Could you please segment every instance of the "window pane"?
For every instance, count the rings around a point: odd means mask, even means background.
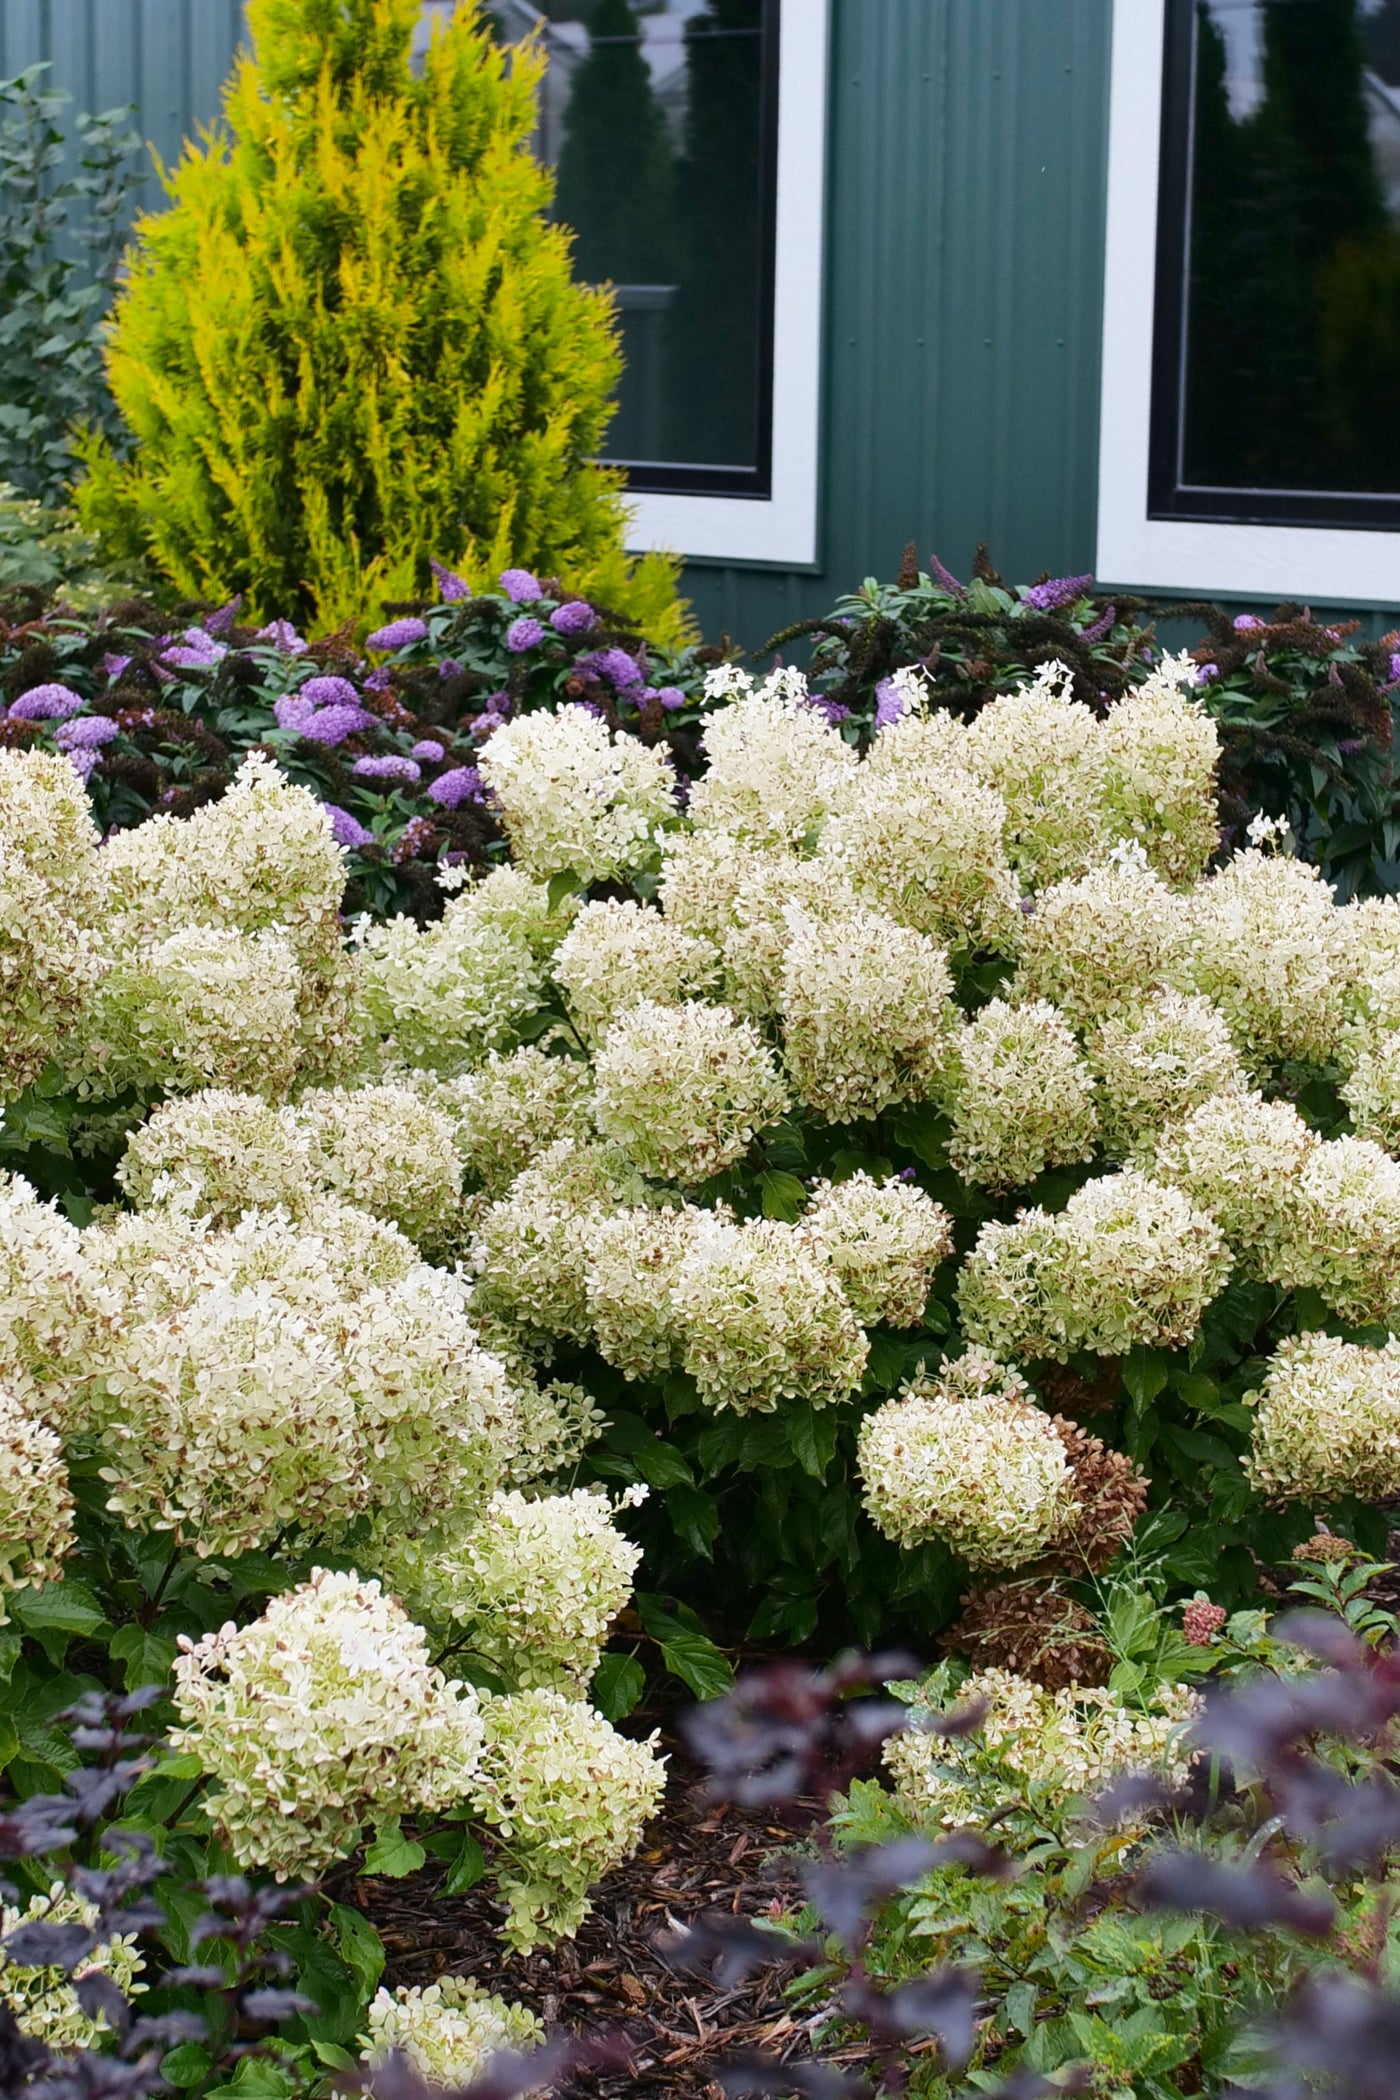
[[[1316,492],[1334,505],[1313,506],[1335,524],[1341,499],[1400,493],[1400,0],[1177,0],[1177,94],[1169,60],[1163,203],[1182,215],[1175,314],[1167,285],[1169,383],[1158,388],[1158,412],[1175,423],[1171,480],[1178,491]]]
[[[665,486],[667,467],[712,470],[704,479],[718,484],[727,469],[733,486],[766,486],[771,290],[769,262],[772,216],[767,43],[775,10],[763,0],[546,0],[541,27],[549,61],[538,147],[557,172],[556,216],[575,230],[578,274],[614,286],[627,365],[604,456],[663,470],[634,478]],[[496,0],[494,11],[507,37],[515,38],[541,17],[521,0]]]

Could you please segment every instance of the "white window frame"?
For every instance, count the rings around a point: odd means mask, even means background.
[[[822,318],[824,266],[829,42],[829,0],[783,0],[780,12],[774,297],[771,492],[765,497],[633,491],[626,498],[630,516],[627,545],[632,552],[663,549],[692,558],[729,563],[813,566],[818,558]]]
[[[1296,597],[1330,605],[1388,603],[1400,599],[1400,532],[1154,519],[1147,512],[1160,145],[1166,0],[1115,0],[1113,16],[1099,463],[1097,578],[1108,587],[1164,588],[1174,592],[1256,598]]]

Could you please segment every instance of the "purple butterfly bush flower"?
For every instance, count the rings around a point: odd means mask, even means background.
[[[877,729],[887,727],[901,719],[906,710],[906,703],[890,678],[880,680],[876,687],[875,724]]]
[[[485,798],[479,770],[474,765],[454,768],[438,776],[427,788],[428,796],[443,807],[454,809],[466,802],[480,802]]]
[[[1082,632],[1082,640],[1091,646],[1103,640],[1111,633],[1116,617],[1116,605],[1110,604],[1099,618],[1089,627]]]
[[[1391,684],[1400,683],[1400,651],[1391,653],[1389,661],[1389,679]]]
[[[1027,588],[1022,592],[1022,605],[1038,611],[1051,611],[1065,607],[1083,595],[1093,582],[1092,574],[1055,579]]]
[[[334,705],[358,705],[359,696],[350,681],[338,675],[318,674],[306,680],[297,690],[297,697],[319,707]]]
[[[966,589],[953,574],[948,570],[937,556],[933,555],[931,559],[932,574],[943,590],[950,595],[961,597]]]
[[[414,744],[411,748],[411,757],[424,762],[433,763],[441,761],[445,755],[445,746],[435,740],[425,739]]]
[[[352,814],[338,805],[324,804],[325,811],[331,822],[332,835],[336,843],[345,848],[361,847],[374,842],[374,834],[360,823]]]
[[[278,727],[284,730],[304,735],[315,716],[316,710],[313,703],[298,692],[278,697],[273,704],[274,717]]]
[[[585,601],[575,599],[560,605],[550,616],[550,624],[554,631],[562,636],[573,636],[586,632],[596,624],[597,616],[593,608]]]
[[[99,753],[91,749],[79,749],[68,752],[69,761],[81,780],[86,783],[98,763]]]
[[[391,851],[391,861],[400,865],[414,858],[431,844],[437,836],[430,821],[422,817],[413,817],[408,821]]]
[[[337,746],[350,736],[376,725],[376,717],[360,706],[331,706],[313,712],[306,725],[300,732],[304,738],[331,747]]]
[[[291,622],[284,619],[277,619],[257,631],[255,640],[265,642],[283,654],[299,656],[306,652],[308,645]]]
[[[176,669],[191,670],[213,669],[227,653],[227,646],[217,641],[203,628],[192,627],[184,630],[183,635],[172,639],[161,651],[161,663]]]
[[[116,739],[120,733],[117,722],[103,716],[85,716],[62,722],[55,733],[55,741],[59,750],[70,753],[82,749],[95,749]]]
[[[356,759],[351,770],[355,777],[366,780],[417,784],[421,779],[421,768],[413,759],[401,755],[366,756]]]
[[[377,628],[366,637],[366,646],[379,651],[392,651],[400,649],[427,638],[428,630],[426,622],[418,616],[404,616]]]
[[[644,682],[643,675],[637,662],[628,652],[618,647],[611,647],[580,659],[579,670],[591,672],[609,683],[618,691],[622,692],[642,686]]]
[[[672,711],[687,704],[687,696],[683,690],[674,686],[664,686],[656,690],[656,697],[664,710]]]
[[[1264,628],[1265,623],[1261,618],[1249,613],[1244,613],[1234,617],[1232,624],[1236,631],[1250,631]]]
[[[525,616],[514,621],[505,634],[505,647],[514,654],[522,654],[533,648],[544,638],[545,629],[536,618]]]
[[[83,697],[62,683],[48,682],[33,687],[20,695],[10,704],[9,715],[11,719],[26,720],[62,720],[80,711],[86,704]]]
[[[448,657],[441,660],[439,667],[439,677],[444,680],[458,675],[463,671],[463,666],[459,660]]]
[[[809,693],[807,703],[812,710],[822,715],[830,726],[837,727],[849,718],[851,711],[849,707],[819,693]]]
[[[203,624],[206,632],[211,635],[225,635],[231,633],[243,604],[243,595],[241,591],[215,611],[207,615]]]
[[[508,568],[500,574],[499,580],[502,591],[511,602],[519,604],[536,602],[543,597],[542,587],[538,579],[529,571],[522,568]]]
[[[1219,677],[1219,665],[1213,662],[1208,662],[1198,667],[1197,674],[1197,684],[1206,684]]]
[[[101,669],[109,680],[115,682],[132,662],[131,655],[121,655],[108,652],[102,659]]]
[[[386,692],[392,690],[392,675],[388,666],[380,666],[363,679],[363,687],[366,692]]]
[[[591,699],[582,699],[572,703],[577,710],[600,720],[606,720],[605,712],[602,706],[597,702]]]
[[[430,560],[430,566],[437,588],[440,602],[459,602],[472,597],[471,589],[464,578],[436,560]]]

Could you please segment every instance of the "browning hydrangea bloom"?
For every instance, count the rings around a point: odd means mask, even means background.
[[[1139,841],[1157,872],[1172,884],[1187,885],[1199,878],[1218,847],[1220,835],[1216,791],[1220,744],[1215,722],[1195,696],[1196,664],[1185,655],[1165,658],[1157,668],[1112,707],[1098,732],[1103,761],[1102,805],[1106,827],[1114,837]]]
[[[1158,1184],[1133,1170],[1087,1182],[1056,1217],[1031,1208],[1014,1224],[986,1223],[959,1279],[959,1301],[964,1329],[971,1339],[1001,1356],[1053,1357],[1063,1361],[1080,1349],[1107,1356],[1126,1354],[1133,1346],[1176,1347],[1191,1339],[1206,1307],[1228,1281],[1232,1258],[1217,1224],[1178,1189]]]
[[[1051,1692],[1075,1685],[1105,1684],[1114,1664],[1114,1656],[1091,1613],[1042,1577],[1023,1581],[984,1583],[973,1588],[964,1599],[958,1618],[938,1642],[941,1652],[966,1658],[977,1672],[993,1669],[1024,1678]]]
[[[1346,957],[1342,945],[1346,925],[1319,870],[1295,859],[1252,850],[1239,854],[1192,894],[1192,965],[1196,986],[1225,1013],[1245,1060],[1257,1070],[1292,1060],[1326,1065],[1343,1038],[1349,1011]]]
[[[1217,1220],[1244,1275],[1272,1275],[1278,1264],[1280,1249],[1289,1234],[1290,1201],[1295,1183],[1319,1142],[1291,1103],[1268,1101],[1256,1092],[1213,1095],[1161,1134],[1153,1155],[1155,1178],[1182,1189],[1193,1202]]]
[[[951,1222],[946,1211],[912,1183],[897,1177],[878,1180],[862,1170],[840,1182],[817,1181],[800,1223],[801,1236],[830,1263],[858,1319],[869,1326],[882,1321],[898,1327],[917,1326],[922,1319],[933,1274],[953,1246]]]
[[[682,1259],[672,1293],[672,1303],[683,1341],[683,1368],[694,1378],[705,1404],[745,1412],[771,1412],[784,1397],[823,1407],[853,1393],[864,1372],[869,1345],[831,1268],[807,1245],[799,1231],[777,1220],[758,1218],[738,1224],[712,1213],[696,1219],[691,1246]]]
[[[1392,1338],[1380,1349],[1350,1343],[1317,1331],[1284,1339],[1278,1346],[1261,1389],[1244,1397],[1255,1410],[1250,1452],[1244,1464],[1252,1484],[1270,1499],[1325,1503],[1347,1494],[1371,1503],[1391,1500],[1400,1490],[1400,1342]]]
[[[169,1738],[177,1752],[194,1754],[216,1785],[206,1810],[242,1867],[268,1869],[279,1879],[322,1871],[357,1842],[365,1827],[402,1814],[437,1812],[459,1805],[477,1782],[483,1732],[476,1694],[431,1665],[424,1635],[375,1581],[314,1568],[308,1582],[272,1600],[261,1617],[241,1629],[229,1624],[196,1643],[184,1638],[174,1668],[178,1725]]]
[[[309,1133],[315,1174],[320,1191],[392,1223],[426,1252],[439,1251],[451,1244],[459,1212],[463,1169],[451,1118],[405,1085],[382,1085],[307,1091],[300,1097],[295,1113],[299,1125]]]
[[[672,1008],[649,999],[640,1001],[612,1025],[595,1059],[593,1113],[600,1135],[618,1145],[643,1174],[692,1186],[740,1160],[758,1132],[782,1117],[789,1099],[774,1058],[752,1024],[723,1007],[693,1000]]]
[[[721,831],[759,846],[795,846],[813,842],[825,818],[841,807],[851,793],[857,770],[855,752],[807,699],[804,679],[796,672],[780,671],[710,715],[702,736],[708,768],[692,789],[689,814],[700,829]]]
[[[647,1185],[616,1148],[563,1138],[546,1148],[478,1217],[468,1259],[476,1280],[472,1306],[485,1318],[511,1327],[527,1344],[548,1350],[559,1336],[585,1341],[590,1332],[587,1286],[594,1224],[601,1214],[646,1203]]]
[[[1005,845],[1012,864],[1022,879],[1038,887],[1078,874],[1095,859],[1103,842],[1103,755],[1098,726],[1090,709],[1072,697],[1072,676],[1062,663],[1044,665],[1030,683],[1018,690],[997,695],[968,728],[961,746],[962,761],[976,778],[1000,792],[1008,811]]]
[[[1106,1149],[1115,1157],[1126,1158],[1213,1096],[1248,1093],[1246,1076],[1225,1017],[1207,998],[1168,989],[1155,996],[1138,1012],[1105,1018],[1090,1040],[1087,1053],[1099,1083],[1099,1113]]]
[[[367,2032],[361,2039],[362,2061],[371,2074],[396,2052],[402,2054],[421,2078],[438,2088],[454,2089],[470,2085],[484,2070],[492,2056],[504,2051],[522,2052],[544,2043],[544,2028],[534,2012],[485,1991],[472,1977],[446,1976],[425,1987],[379,1988],[367,2011]],[[373,2098],[372,2074],[367,2092]]]
[[[688,1205],[680,1209],[632,1207],[595,1220],[591,1226],[589,1263],[585,1283],[588,1317],[594,1345],[602,1357],[630,1379],[656,1378],[678,1364],[682,1340],[671,1295],[683,1260],[692,1243],[698,1212]]]
[[[857,1448],[866,1510],[880,1532],[908,1547],[941,1537],[973,1567],[1013,1568],[1035,1559],[1065,1531],[1077,1512],[1073,1476],[1063,1443],[1050,1419],[1030,1402],[1024,1379],[980,1350],[972,1350],[933,1379],[920,1379],[870,1414],[861,1426]]]
[[[858,896],[893,919],[954,946],[1010,950],[1020,933],[1019,893],[1003,845],[1008,813],[1001,796],[959,767],[947,764],[926,770],[907,766],[875,773],[862,767],[847,807],[830,818],[822,834],[819,851],[847,873]]]
[[[85,2012],[73,1985],[88,1976],[105,1977],[129,2000],[148,1989],[140,1978],[146,1966],[134,1935],[117,1935],[101,1942],[79,1962],[70,1977],[61,1967],[29,1967],[13,1962],[0,1951],[0,2001],[13,2015],[19,2031],[60,2054],[98,2049],[111,2030],[105,2014]],[[23,1909],[0,1903],[0,1941],[25,1924],[95,1928],[99,1918],[98,1907],[56,1879],[43,1894],[35,1894]]]
[[[206,1089],[159,1105],[131,1137],[116,1179],[137,1209],[164,1202],[224,1224],[250,1209],[284,1208],[294,1214],[305,1210],[320,1192],[312,1166],[310,1133],[292,1108],[275,1106],[258,1095],[225,1089]]]
[[[674,1006],[716,990],[720,960],[711,942],[687,933],[653,907],[611,899],[585,905],[554,955],[551,974],[564,993],[574,1025],[586,1042],[597,1044],[613,1021],[643,999]]]
[[[733,920],[735,902],[743,888],[764,868],[791,870],[799,866],[796,855],[783,848],[758,849],[722,831],[677,831],[667,837],[658,883],[661,906],[668,923],[719,948]]]
[[[74,1505],[59,1438],[51,1428],[29,1416],[11,1392],[0,1385],[0,1620],[3,1624],[3,1590],[41,1585],[61,1578],[64,1562],[76,1543],[73,1522]]]
[[[1046,1564],[1077,1578],[1106,1570],[1132,1535],[1146,1507],[1150,1484],[1128,1457],[1087,1433],[1079,1424],[1057,1414],[1052,1423],[1063,1442],[1073,1473],[1078,1512],[1062,1537],[1054,1543]]]
[[[1285,1224],[1264,1274],[1291,1289],[1314,1288],[1339,1318],[1353,1325],[1393,1324],[1400,1313],[1400,1165],[1373,1142],[1356,1137],[1316,1143],[1310,1150],[1293,1185],[1285,1192]]]
[[[837,1124],[873,1116],[901,1102],[926,1100],[938,1093],[946,1075],[957,1020],[946,953],[934,940],[864,908],[823,921],[795,907],[791,913],[781,992],[785,1063],[794,1091],[805,1105]]]
[[[377,1557],[384,1576],[418,1619],[452,1631],[487,1668],[512,1691],[546,1686],[581,1699],[598,1664],[610,1624],[629,1599],[640,1550],[615,1527],[619,1508],[598,1491],[580,1488],[568,1494],[530,1498],[516,1490],[495,1493],[481,1514],[423,1536],[395,1537],[386,1531]]]
[[[1163,987],[1188,982],[1188,924],[1185,901],[1159,878],[1136,845],[1117,847],[1110,858],[1081,877],[1056,883],[1040,894],[1023,928],[1019,965],[1010,990],[1013,1000],[1047,999],[1057,1006],[1075,1027],[1087,1027],[1109,1014],[1134,1011]]]
[[[993,1188],[1015,1188],[1033,1181],[1049,1166],[1091,1159],[1098,1133],[1094,1078],[1064,1017],[1047,1001],[1037,999],[1017,1008],[998,998],[987,1004],[957,1040],[958,1081],[953,1100],[948,1162],[968,1180]]]
[[[587,1106],[591,1089],[590,1067],[572,1057],[552,1055],[528,1044],[506,1055],[493,1050],[484,1064],[450,1082],[435,1099],[453,1119],[456,1148],[471,1179],[490,1195],[498,1194],[545,1149],[560,1138],[584,1139],[592,1128]]]
[[[659,1805],[664,1782],[664,1760],[655,1752],[656,1736],[640,1742],[624,1737],[587,1704],[546,1688],[482,1700],[486,1739],[472,1793],[473,1805],[504,1841],[509,1862],[499,1873],[498,1890],[509,1906],[503,1937],[518,1952],[575,1933],[590,1910],[588,1888],[636,1850],[644,1825]]]
[[[1340,1092],[1350,1109],[1356,1135],[1376,1141],[1393,1154],[1400,1151],[1400,1028],[1380,1033],[1372,1046],[1356,1058],[1351,1073]]]
[[[611,733],[605,724],[580,706],[566,706],[554,714],[542,710],[521,716],[495,731],[480,752],[479,770],[497,805],[517,866],[539,879],[570,871],[583,885],[625,876],[654,862],[664,833],[676,821],[675,778],[663,756],[629,735]]]

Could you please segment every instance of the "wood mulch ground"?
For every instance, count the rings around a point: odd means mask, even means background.
[[[363,1878],[354,1885],[353,1900],[372,1918],[388,1949],[387,1985],[425,1985],[444,1975],[471,1975],[487,1988],[533,2009],[549,2029],[621,2035],[631,2053],[627,2069],[579,2079],[578,2089],[605,2097],[657,2093],[720,2100],[715,2067],[727,2054],[759,2050],[785,2060],[810,2054],[814,2014],[790,2007],[783,1991],[794,1970],[763,1971],[735,1989],[670,1966],[663,1941],[703,1912],[778,1916],[797,1905],[795,1830],[760,1814],[709,1800],[703,1780],[674,1740],[666,1740],[669,1768],[665,1800],[638,1855],[596,1887],[592,1913],[573,1941],[528,1957],[509,1953],[499,1942],[500,1909],[485,1886],[450,1898],[436,1893],[448,1870],[432,1865],[403,1881]]]

